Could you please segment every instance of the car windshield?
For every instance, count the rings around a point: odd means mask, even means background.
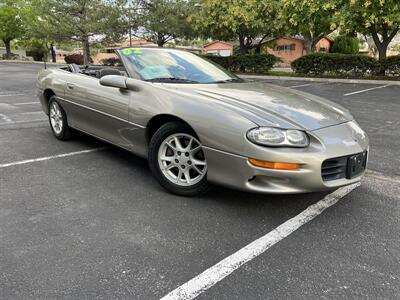
[[[127,48],[118,50],[119,54],[123,61],[126,68],[132,77],[138,77],[143,80],[154,82],[181,83],[221,83],[237,81],[242,81],[237,76],[210,62],[192,53],[179,50],[169,49],[145,48]]]

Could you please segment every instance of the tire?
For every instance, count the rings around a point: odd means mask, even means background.
[[[184,196],[198,196],[206,193],[209,189],[209,184],[207,180],[207,164],[201,144],[197,136],[189,126],[179,122],[171,122],[163,125],[157,130],[150,140],[148,156],[149,161],[149,165],[153,175],[162,187],[174,194]]]
[[[55,137],[60,140],[64,141],[70,139],[72,135],[72,131],[68,124],[66,113],[60,104],[55,96],[52,96],[49,101],[48,108],[49,113],[48,115],[49,119],[50,127]]]

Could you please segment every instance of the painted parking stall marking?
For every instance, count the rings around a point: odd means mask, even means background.
[[[349,96],[362,93],[374,90],[379,89],[385,88],[390,86],[392,85],[388,84],[386,85],[380,86],[367,89],[357,91],[344,94],[344,96]]]
[[[25,95],[25,94],[17,92],[0,92],[0,97],[7,97],[16,96],[20,96]]]
[[[299,214],[285,222],[270,232],[256,240],[229,256],[169,293],[160,300],[184,300],[193,299],[232,273],[241,266],[262,254],[272,246],[288,236],[305,224],[309,222],[319,215],[325,210],[336,203],[342,198],[358,187],[361,183],[357,183],[343,187],[329,194],[318,202],[310,206]]]
[[[35,102],[28,102],[16,103],[12,104],[18,106],[25,105],[30,105],[37,104],[41,103],[37,101]]]
[[[302,84],[291,86],[287,86],[290,88],[294,88],[305,87],[313,85],[312,83],[307,83],[309,84]]]
[[[72,152],[55,155],[31,159],[24,160],[15,162],[7,163],[0,164],[0,168],[5,168],[14,166],[44,161],[53,159],[58,158],[68,157],[77,155],[95,152],[102,151],[110,148],[112,147],[98,147],[100,148],[95,148],[83,150]]]

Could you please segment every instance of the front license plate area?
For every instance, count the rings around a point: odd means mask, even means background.
[[[362,153],[350,156],[347,161],[347,167],[346,178],[349,179],[353,178],[361,174],[366,169],[367,157],[367,152]]]

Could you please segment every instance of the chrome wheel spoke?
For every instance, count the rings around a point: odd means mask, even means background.
[[[178,137],[174,137],[174,141],[175,141],[176,148],[178,151],[182,151],[184,148],[182,146]]]
[[[159,158],[163,161],[169,162],[173,162],[175,158],[175,156],[163,156]]]
[[[193,165],[198,166],[206,166],[206,163],[207,162],[196,159],[193,158],[192,161]]]
[[[195,139],[191,138],[188,143],[188,144],[185,149],[185,151],[189,151],[190,153],[192,145],[194,140]]]
[[[174,168],[174,167],[178,167],[174,164],[172,163],[170,164],[163,169],[167,171],[168,171]]]
[[[201,170],[196,166],[191,167],[199,174],[201,175],[205,172]]]
[[[199,145],[194,148],[190,150],[190,153],[193,155],[197,153],[202,147]]]
[[[178,174],[176,178],[176,183],[178,183],[180,181],[183,174],[182,170],[180,169],[179,168]]]
[[[171,142],[167,142],[166,144],[169,148],[175,152],[177,151],[176,147],[171,144]]]
[[[190,174],[190,170],[188,169],[186,169],[183,173],[185,179],[188,184],[192,183],[191,182]]]

